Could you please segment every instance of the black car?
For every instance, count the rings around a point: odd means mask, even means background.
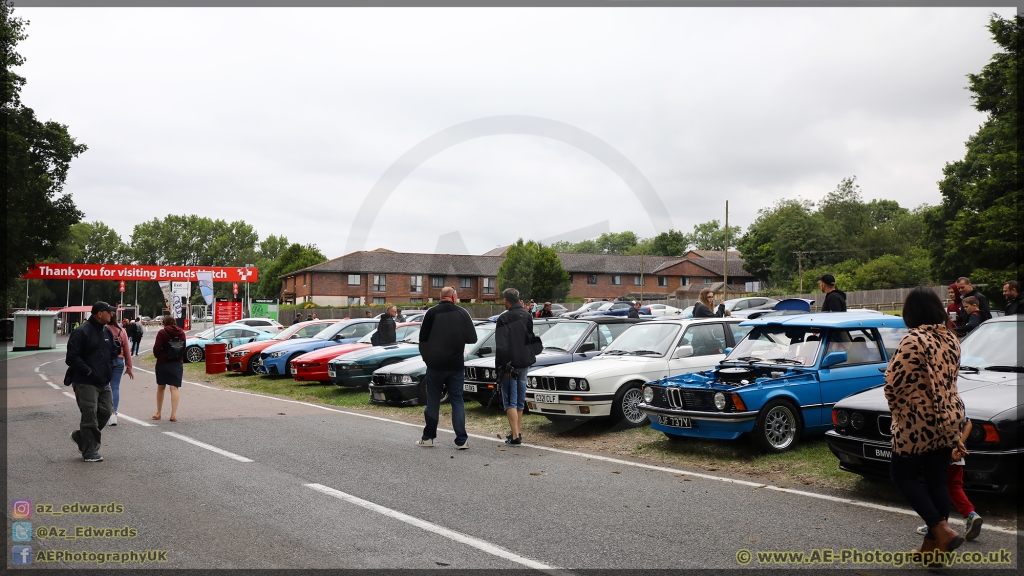
[[[1024,381],[1024,367],[1019,356],[1019,336],[1024,327],[1024,316],[992,318],[982,324],[961,342],[961,363],[957,386],[965,405],[967,418],[972,421],[972,430],[965,443],[970,454],[965,458],[964,490],[1003,492],[1016,490],[1017,470],[1024,463],[1018,441],[1018,432],[1022,424],[1019,388]],[[833,430],[826,432],[826,441],[831,451],[840,459],[840,469],[867,476],[888,477],[892,451],[890,430],[891,414],[881,386],[846,398],[837,403],[832,410]]]

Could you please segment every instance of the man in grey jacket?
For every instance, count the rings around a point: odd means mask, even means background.
[[[112,406],[112,391],[110,385],[112,374],[112,358],[116,357],[113,335],[106,327],[116,309],[105,302],[99,301],[92,306],[90,318],[69,336],[65,361],[69,368],[65,378],[65,384],[71,384],[75,392],[76,400],[81,413],[80,428],[70,434],[86,462],[101,462],[104,458],[98,453],[101,443],[101,431],[111,416]]]

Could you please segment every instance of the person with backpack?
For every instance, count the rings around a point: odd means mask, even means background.
[[[156,397],[157,403],[157,410],[151,419],[160,420],[162,416],[162,408],[165,390],[166,386],[171,386],[171,412],[169,420],[172,422],[177,421],[176,412],[179,401],[179,393],[183,376],[183,363],[186,340],[186,336],[183,330],[178,327],[173,316],[167,315],[162,318],[163,327],[157,334],[153,350],[156,361],[155,371],[157,387]]]
[[[128,335],[131,341],[131,355],[138,355],[141,342],[145,330],[141,322],[137,319],[133,319],[130,325],[129,324],[130,331]]]
[[[110,384],[112,395],[112,410],[107,425],[112,426],[117,426],[117,410],[119,402],[119,387],[122,376],[126,373],[130,379],[134,379],[131,360],[130,347],[128,341],[127,330],[117,323],[112,314],[111,320],[107,327],[115,341],[116,354],[112,354],[111,365],[111,377]]]
[[[102,462],[103,458],[98,451],[101,445],[101,431],[111,416],[112,394],[110,385],[113,359],[117,356],[115,341],[111,332],[105,328],[117,310],[105,302],[99,301],[92,306],[90,318],[73,331],[68,341],[65,363],[69,366],[63,383],[73,387],[81,416],[79,429],[70,434],[86,462]]]

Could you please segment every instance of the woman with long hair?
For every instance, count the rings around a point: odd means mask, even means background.
[[[119,386],[123,375],[127,374],[130,379],[134,379],[131,357],[131,348],[126,331],[116,320],[115,314],[111,314],[111,318],[108,324],[107,328],[111,333],[117,349],[116,357],[112,354],[111,365],[112,369],[111,376],[112,408],[111,415],[107,423],[110,426],[117,426],[117,411],[119,403]]]
[[[700,291],[698,298],[698,302],[694,305],[693,314],[693,318],[699,318],[722,317],[731,315],[724,309],[724,303],[719,303],[718,310],[715,310],[714,305],[715,292],[710,288],[705,288]]]
[[[162,318],[163,327],[157,334],[153,350],[156,361],[155,371],[157,387],[156,395],[157,405],[157,412],[151,417],[155,420],[161,419],[165,388],[170,386],[171,394],[171,412],[169,420],[173,422],[177,420],[176,413],[179,401],[179,393],[183,377],[183,353],[176,358],[167,356],[172,346],[172,341],[176,344],[180,341],[182,349],[186,339],[184,331],[178,326],[172,316],[167,315]]]
[[[890,465],[890,475],[893,483],[927,525],[928,531],[919,552],[941,551],[948,552],[957,549],[965,540],[948,523],[950,500],[948,485],[948,471],[953,450],[961,440],[961,423],[964,418],[964,406],[956,388],[961,353],[958,338],[948,327],[948,317],[941,301],[935,292],[925,287],[917,287],[909,293],[903,306],[903,317],[909,331],[902,339],[885,373],[884,393],[892,413],[891,427],[893,454]]]

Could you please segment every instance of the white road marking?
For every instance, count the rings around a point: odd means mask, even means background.
[[[38,372],[39,374],[41,365],[39,366],[37,366],[34,370],[37,374]]]
[[[524,444],[520,446],[627,466],[677,474],[684,474],[688,476],[721,482],[771,490],[871,509],[901,514],[917,518],[917,513],[912,510],[857,500],[769,485],[762,483],[747,481],[656,465],[639,463],[610,457],[531,444]],[[210,389],[259,397],[287,403],[297,404],[332,412],[422,429],[422,425],[376,416],[332,408],[307,402],[275,397],[251,392],[227,389],[187,381],[183,382]],[[997,532],[1017,536],[1021,531],[987,525],[983,530]],[[491,436],[470,433],[468,436],[481,440],[499,443],[504,441]],[[437,431],[454,434],[454,430],[438,427]],[[950,519],[948,523],[962,525],[964,520]]]
[[[75,395],[66,391],[64,391],[63,394],[69,398],[77,400]]]
[[[184,441],[241,462],[250,463],[255,461],[250,459],[227,451],[174,432],[166,431],[162,433]]]
[[[60,390],[61,387],[53,382],[47,381],[47,384],[51,386],[51,387],[55,389]]]
[[[532,569],[544,571],[550,573],[561,573],[558,568],[524,557],[492,543],[429,522],[377,504],[317,483],[310,483],[304,485],[317,491],[414,526],[457,542],[462,543],[487,553],[516,563]]]
[[[47,375],[42,373],[37,374],[45,381],[48,381],[49,379]]]
[[[133,423],[141,426],[150,427],[154,427],[157,425],[127,416],[120,412],[118,412],[117,415],[118,419],[122,419]]]

